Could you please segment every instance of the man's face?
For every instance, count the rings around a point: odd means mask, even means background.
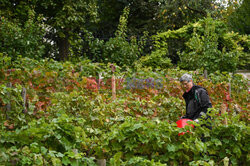
[[[185,91],[189,91],[193,86],[193,84],[192,79],[191,81],[187,82],[189,81],[183,81],[181,82],[183,90]]]

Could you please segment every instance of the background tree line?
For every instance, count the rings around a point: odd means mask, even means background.
[[[192,0],[188,1],[182,0],[107,0],[18,0],[1,0],[0,7],[0,22],[0,52],[6,54],[14,59],[19,56],[28,57],[37,59],[46,58],[51,58],[63,61],[68,60],[77,61],[81,58],[87,58],[95,62],[107,62],[116,63],[121,66],[126,65],[131,66],[142,65],[149,66],[153,68],[166,68],[173,65],[178,65],[182,68],[188,69],[192,69],[204,67],[213,70],[220,70],[227,71],[236,70],[236,68],[249,69],[249,0],[242,0],[238,1],[232,0],[226,1],[226,5],[221,2],[219,3],[215,0]],[[215,65],[211,62],[215,61],[219,64],[226,60],[229,67],[220,68],[220,65]],[[190,65],[190,58],[193,64],[200,59],[205,63],[200,66],[194,65]]]

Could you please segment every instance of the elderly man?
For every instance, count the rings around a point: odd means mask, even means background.
[[[186,115],[181,118],[184,119],[189,119],[199,122],[199,118],[202,118],[207,119],[209,116],[206,115],[207,111],[207,109],[212,107],[212,105],[211,103],[207,92],[203,87],[195,85],[193,82],[192,77],[190,74],[185,74],[181,76],[180,81],[185,92],[184,91],[183,98],[185,99],[186,107]],[[208,126],[206,127],[210,128],[212,127]]]

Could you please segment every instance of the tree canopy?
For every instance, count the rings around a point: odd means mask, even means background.
[[[136,1],[128,0],[121,0],[117,1],[113,0],[59,0],[55,1],[49,0],[2,0],[0,6],[1,24],[0,26],[1,48],[0,52],[5,53],[12,57],[16,57],[21,55],[26,57],[41,58],[49,57],[58,60],[76,60],[80,58],[88,58],[96,62],[109,62],[128,65],[132,65],[143,56],[147,55],[144,60],[148,59],[152,54],[154,58],[158,59],[160,55],[167,55],[176,66],[179,62],[180,58],[177,52],[189,52],[186,46],[186,41],[173,38],[169,42],[166,50],[162,52],[153,52],[155,39],[150,37],[158,34],[181,29],[187,25],[197,23],[200,19],[204,19],[208,17],[208,12],[213,19],[222,21],[228,29],[240,33],[241,35],[248,34],[249,24],[249,17],[248,13],[249,5],[248,0],[236,1],[229,0],[226,6],[215,0],[192,0],[188,1],[182,0],[140,0]],[[123,36],[118,38],[116,33],[119,31],[119,26],[122,25],[120,17],[124,14],[124,8],[129,9],[126,19],[126,28],[123,29]],[[237,42],[244,46],[243,52],[245,53],[243,59],[248,59],[245,55],[249,54],[249,45],[244,42]],[[168,60],[163,58],[160,61]],[[195,32],[189,35],[195,35]]]

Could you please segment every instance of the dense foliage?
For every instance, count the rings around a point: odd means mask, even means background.
[[[249,65],[249,36],[242,36],[234,32],[230,32],[222,21],[215,20],[209,17],[195,23],[186,25],[179,29],[174,31],[168,31],[154,36],[155,40],[155,51],[159,52],[163,52],[162,56],[170,58],[174,61],[179,58],[179,66],[184,69],[194,70],[197,69],[205,69],[209,71],[209,72],[222,71],[234,72],[238,67],[243,65],[245,67]],[[173,46],[173,40],[179,40],[180,45]],[[175,55],[178,54],[178,57]]]
[[[63,61],[66,60],[77,61],[81,58],[86,57],[92,60],[93,62],[116,63],[121,66],[125,65],[133,67],[136,60],[142,61],[143,65],[148,66],[152,64],[154,69],[156,64],[164,68],[171,66],[169,59],[170,57],[172,65],[178,65],[182,68],[191,70],[199,68],[206,68],[212,72],[216,70],[225,71],[249,68],[249,39],[247,31],[248,27],[248,18],[246,12],[249,7],[248,0],[240,1],[241,2],[231,0],[225,5],[221,2],[213,0],[192,0],[188,1],[182,0],[173,0],[169,1],[155,0],[148,1],[142,0],[135,1],[127,0],[116,1],[112,0],[99,1],[95,0],[83,1],[58,1],[44,0],[40,1],[34,0],[9,0],[2,0],[0,4],[0,28],[1,32],[0,53],[4,53],[10,56],[14,59],[18,56],[40,59],[45,58],[50,58]],[[164,41],[150,36],[160,33],[159,35],[173,33],[178,32],[175,37],[172,36],[168,37],[167,46]],[[202,24],[200,20],[208,20],[212,18],[215,20],[206,22],[206,26],[191,28],[183,34],[182,30],[193,25]],[[199,65],[192,64],[196,59],[200,59]],[[242,33],[241,36],[231,32],[231,30]],[[217,67],[219,63],[224,63],[221,68]],[[216,61],[216,64],[211,64],[211,61]],[[122,36],[116,32],[122,32]],[[159,43],[163,48],[159,49]],[[199,49],[194,48],[197,44]],[[185,63],[191,63],[187,65]]]
[[[249,0],[228,0],[225,5],[223,1],[211,0],[136,0],[56,0],[1,0],[0,5],[0,165],[36,165],[54,165],[93,166],[105,161],[108,166],[140,166],[189,165],[193,166],[234,165],[246,165],[250,163],[249,124],[249,81],[234,72],[238,69],[249,69],[250,63],[249,54]],[[176,122],[185,112],[185,104],[182,96],[183,90],[178,79],[184,73],[191,73],[196,84],[206,88],[213,106],[208,113],[212,118],[206,121],[190,122],[194,127],[177,128]],[[212,126],[212,131],[205,127],[208,123]],[[112,87],[115,82],[116,92]],[[203,74],[206,68],[208,75]]]
[[[224,15],[226,16],[224,16],[227,21],[227,23],[231,29],[242,34],[250,34],[250,31],[248,27],[250,26],[250,17],[248,13],[249,9],[249,0],[241,0],[239,1],[229,1],[227,10],[225,10]]]
[[[4,16],[0,17],[1,24],[0,29],[0,36],[1,40],[0,45],[0,52],[6,54],[4,55],[8,55],[14,59],[19,56],[22,55],[26,57],[37,59],[40,59],[43,55],[45,51],[45,47],[43,44],[42,38],[45,33],[43,30],[42,25],[39,24],[40,19],[36,21],[33,17],[34,13],[33,11],[29,11],[29,17],[27,21],[23,23],[16,19],[14,20],[10,20],[9,18],[5,18]]]
[[[87,60],[74,64],[69,62],[62,63],[47,59],[40,61],[24,58],[13,61],[9,57],[1,55],[0,88],[1,129],[0,136],[0,163],[6,165],[96,165],[98,159],[107,159],[107,165],[221,165],[228,161],[234,165],[246,165],[249,161],[249,126],[247,126],[249,108],[247,82],[239,75],[231,76],[225,73],[210,74],[209,79],[205,79],[198,71],[192,72],[196,83],[207,88],[213,104],[211,111],[213,131],[200,126],[203,122],[196,124],[196,128],[178,129],[175,123],[184,112],[184,103],[181,96],[183,92],[179,82],[175,80],[185,71],[174,69],[163,70],[154,72],[145,68],[125,72],[119,71],[118,65],[115,74],[117,81],[117,97],[113,101],[110,79],[112,75],[109,65],[92,63]],[[228,107],[228,113],[222,116],[218,116],[221,103],[226,103]],[[231,98],[228,98],[228,82],[231,82]],[[179,135],[177,134],[189,129],[190,134]],[[222,122],[225,118],[229,119],[227,127]],[[23,96],[24,88],[26,89],[26,104]],[[200,141],[203,136],[207,142]]]
[[[183,0],[149,0],[151,1],[143,0],[139,0],[135,1],[131,0],[122,0],[118,1],[114,0],[104,0],[99,3],[99,10],[100,22],[96,24],[95,31],[96,35],[102,37],[110,37],[115,30],[118,23],[119,17],[122,13],[123,8],[129,6],[131,10],[128,20],[129,24],[128,25],[129,37],[134,35],[138,36],[142,35],[144,31],[148,31],[150,35],[160,32],[166,31],[168,29],[177,29],[188,23],[192,22],[201,18],[206,17],[207,12],[212,13],[217,13],[215,6],[219,6],[219,3],[214,0],[191,0],[187,1]]]

